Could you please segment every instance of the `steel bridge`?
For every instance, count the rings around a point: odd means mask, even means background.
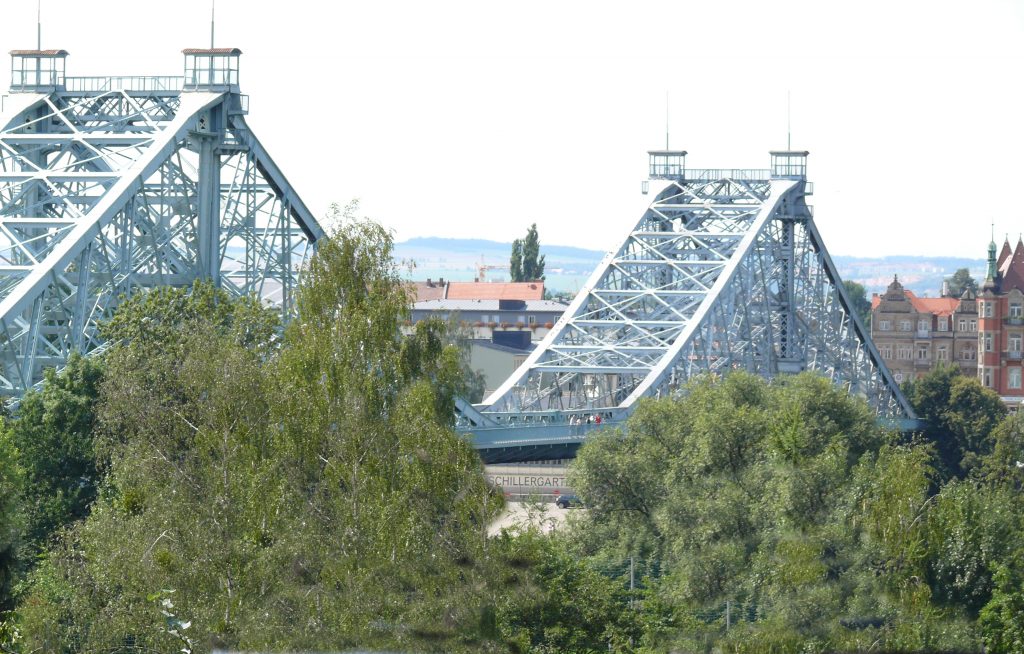
[[[817,229],[807,199],[813,187],[806,179],[807,151],[772,151],[770,169],[686,169],[686,151],[651,151],[649,177],[642,190],[653,200],[613,253],[606,256],[554,328],[517,371],[481,405],[459,404],[458,429],[468,435],[488,463],[569,457],[592,430],[622,424],[642,398],[669,396],[696,375],[743,369],[766,377],[809,370],[817,371],[852,393],[864,397],[881,419],[906,426],[915,416],[871,341],[851,303]]]
[[[290,310],[299,270],[324,232],[246,123],[249,98],[239,92],[239,50],[231,48],[185,49],[183,75],[160,77],[66,77],[66,50],[13,50],[11,87],[0,118],[0,394],[17,397],[39,382],[46,367],[62,367],[72,352],[93,353],[103,348],[96,327],[110,316],[121,298],[158,285],[185,286],[204,278],[235,295],[251,294]]]

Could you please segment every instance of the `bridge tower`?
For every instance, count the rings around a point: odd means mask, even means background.
[[[298,272],[324,232],[245,121],[249,98],[240,92],[238,48],[184,49],[184,74],[160,77],[67,77],[65,50],[16,50],[11,52],[11,86],[0,115],[0,394],[17,397],[39,381],[46,367],[62,367],[72,352],[93,353],[104,347],[96,326],[111,315],[120,298],[161,285],[185,286],[206,278],[234,295],[253,294],[290,312]]]
[[[520,461],[569,457],[591,430],[624,422],[641,398],[670,396],[696,375],[743,369],[768,378],[812,369],[867,400],[881,419],[899,423],[913,420],[913,413],[878,353],[850,301],[816,227],[807,198],[814,192],[807,178],[807,151],[771,151],[769,169],[687,169],[685,150],[649,151],[649,179],[643,183],[643,192],[653,199],[616,249],[605,257],[563,316],[521,367],[481,405],[460,404],[459,429],[469,435],[487,462]]]

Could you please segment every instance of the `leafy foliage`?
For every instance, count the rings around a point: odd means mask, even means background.
[[[539,253],[540,245],[535,222],[528,230],[526,236],[522,239],[517,239],[513,242],[510,261],[510,273],[511,281],[516,282],[541,281],[545,279],[544,271],[545,263],[545,257]]]
[[[995,578],[996,588],[990,601],[981,612],[979,621],[983,631],[983,641],[987,651],[996,654],[1010,654],[1022,651],[1024,647],[1024,578],[1021,553],[1019,551],[1013,561],[998,565],[995,570]]]
[[[93,442],[96,404],[102,377],[102,367],[98,361],[73,354],[62,372],[58,375],[52,368],[46,371],[41,391],[28,392],[21,402],[17,415],[9,427],[11,442],[18,452],[18,460],[24,475],[23,497],[26,523],[23,537],[34,555],[44,549],[49,539],[57,530],[85,517],[97,493],[98,479]]]
[[[17,462],[17,452],[8,432],[0,432],[0,636],[4,635],[3,612],[12,608],[12,587],[19,567],[18,554],[22,517],[18,500],[21,496],[22,484],[22,474]]]
[[[965,268],[960,268],[950,277],[945,280],[948,284],[950,297],[960,297],[966,289],[976,293],[978,288],[977,283],[970,274],[969,269]]]
[[[943,480],[950,478],[962,478],[979,465],[981,458],[991,453],[994,446],[993,430],[1007,414],[1006,407],[994,391],[985,388],[973,377],[963,376],[955,363],[944,366],[938,366],[922,377],[905,384],[905,393],[918,416],[928,422],[923,436],[933,444],[938,454],[938,468]]]
[[[169,652],[186,642],[237,649],[336,649],[357,646],[479,650],[482,597],[490,575],[483,530],[500,501],[487,490],[476,454],[448,428],[454,395],[461,391],[458,350],[445,344],[439,324],[423,324],[411,338],[400,339],[398,326],[408,308],[404,287],[390,260],[391,236],[375,225],[352,218],[351,212],[309,266],[298,299],[298,313],[281,338],[272,314],[251,300],[234,300],[202,284],[188,292],[162,291],[130,300],[107,332],[118,344],[108,353],[99,409],[98,455],[108,473],[103,490],[88,518],[67,534],[33,576],[31,589],[18,611],[27,649],[106,650],[126,645]],[[152,598],[173,591],[173,610]]]
[[[494,545],[495,552],[507,558],[513,556],[530,567],[522,573],[530,587],[526,592],[505,593],[495,612],[495,625],[501,632],[502,640],[511,644],[514,650],[536,652],[599,652],[628,650],[630,642],[639,639],[642,633],[638,613],[628,608],[631,599],[627,581],[604,574],[574,552],[571,541],[557,535],[546,537],[532,531],[519,534],[502,534]]]
[[[844,280],[843,285],[849,298],[853,304],[852,308],[857,314],[865,326],[869,325],[871,321],[871,302],[867,297],[866,290],[864,286],[857,282],[850,280]]]
[[[878,427],[865,405],[820,378],[806,374],[769,383],[745,373],[732,373],[723,379],[705,378],[694,381],[680,399],[645,402],[635,413],[625,432],[596,434],[581,449],[570,475],[591,510],[573,533],[592,564],[601,566],[634,554],[647,562],[639,642],[651,651],[816,651],[882,648],[911,651],[936,649],[979,650],[984,634],[978,611],[1002,626],[1016,595],[1008,592],[992,605],[1003,578],[993,574],[1020,544],[1021,502],[1006,487],[966,480],[942,484],[931,443],[906,443]],[[974,454],[979,471],[990,464],[991,439],[977,437],[973,429],[992,429],[985,396],[957,387],[952,402],[969,398],[948,420],[960,433],[961,459]],[[1016,442],[1016,431],[1002,440]]]

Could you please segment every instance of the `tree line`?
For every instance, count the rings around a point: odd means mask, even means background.
[[[864,402],[811,373],[770,382],[742,373],[696,379],[677,397],[642,403],[623,431],[603,431],[584,444],[569,473],[588,509],[573,513],[565,529],[547,535],[527,526],[487,537],[487,528],[503,506],[501,494],[487,486],[477,454],[451,429],[455,397],[467,391],[464,355],[446,324],[426,320],[404,339],[399,333],[410,303],[391,257],[391,236],[348,208],[305,272],[294,320],[282,327],[274,311],[200,283],[187,290],[164,289],[128,298],[103,330],[111,348],[100,358],[75,358],[26,397],[0,431],[0,652],[341,651],[354,648],[449,652],[789,652],[895,650],[1019,651],[1024,638],[1024,503],[1024,419],[1008,415],[996,395],[948,367],[908,385],[907,395],[931,426],[920,435],[902,435],[881,428]]]

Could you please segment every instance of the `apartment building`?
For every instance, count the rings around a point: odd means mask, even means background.
[[[942,296],[935,298],[921,298],[901,285],[895,276],[883,295],[874,294],[872,298],[872,313],[871,336],[882,357],[898,383],[918,378],[938,364],[955,362],[965,374],[977,375],[979,320],[977,297],[969,289],[959,297]]]
[[[996,391],[1011,411],[1016,411],[1024,398],[1022,383],[1022,344],[1024,340],[1024,242],[1019,240],[1015,248],[1011,250],[1008,240],[1004,243],[997,258],[995,241],[989,244],[987,275],[978,296],[979,318],[978,348],[979,356],[977,372],[979,379],[983,385]]]

